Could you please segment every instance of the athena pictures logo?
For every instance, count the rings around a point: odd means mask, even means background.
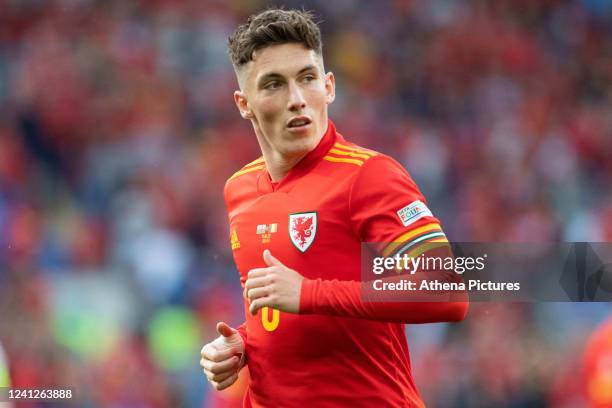
[[[311,246],[315,238],[317,230],[317,212],[305,212],[303,213],[295,213],[289,215],[289,234],[291,241],[296,247],[300,251],[303,253]]]

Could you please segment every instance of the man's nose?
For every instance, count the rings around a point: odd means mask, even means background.
[[[290,111],[300,111],[306,107],[306,102],[302,91],[299,86],[295,83],[289,83],[289,96],[288,107]]]

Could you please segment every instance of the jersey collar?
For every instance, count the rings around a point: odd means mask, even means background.
[[[336,131],[335,126],[331,120],[328,120],[327,130],[321,139],[318,145],[296,164],[280,182],[276,183],[272,183],[269,173],[265,169],[261,171],[258,177],[258,193],[263,194],[283,190],[291,185],[303,175],[309,172],[328,152],[337,140],[339,136]]]

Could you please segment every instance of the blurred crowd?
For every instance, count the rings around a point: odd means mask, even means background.
[[[251,127],[238,114],[231,95],[237,84],[226,51],[227,36],[250,14],[272,4],[315,10],[322,27],[326,68],[336,74],[337,98],[331,108],[331,118],[345,138],[393,156],[411,172],[451,240],[489,242],[612,241],[612,3],[606,0],[340,1],[139,0],[0,0],[0,340],[6,352],[13,386],[73,386],[83,407],[235,407],[245,383],[218,395],[207,386],[198,364],[200,347],[213,337],[217,320],[239,325],[243,318],[241,294],[231,254],[221,189],[227,177],[260,154]],[[590,332],[610,311],[608,304],[568,304],[474,304],[465,324],[407,327],[416,381],[432,407],[572,407],[587,404],[579,376],[581,350]]]

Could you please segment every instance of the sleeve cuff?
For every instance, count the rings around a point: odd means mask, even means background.
[[[241,368],[247,365],[248,364],[247,357],[247,340],[246,325],[244,322],[242,325],[237,328],[237,332],[241,337],[243,341],[244,345],[244,349],[241,358],[240,362],[240,366]]]
[[[237,328],[237,331],[240,336],[241,336],[244,343],[246,346],[247,341],[246,326],[244,325],[242,325]]]
[[[300,294],[300,301],[299,314],[314,314],[315,303],[314,301],[316,292],[320,283],[320,279],[313,280],[311,279],[303,279]]]

